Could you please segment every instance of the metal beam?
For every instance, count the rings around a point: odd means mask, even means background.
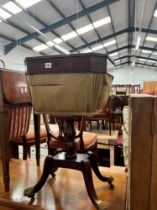
[[[134,26],[135,12],[135,0],[129,0],[128,3],[128,21],[129,19],[128,26],[129,28],[133,28]],[[128,45],[132,45],[133,37],[133,30],[131,30],[129,34],[128,32]],[[129,48],[128,49],[128,55],[131,55],[131,50],[133,49]],[[128,63],[130,63],[130,58],[128,58]]]
[[[135,27],[129,27],[131,28],[126,28],[116,32],[112,34],[106,36],[100,39],[95,40],[87,44],[89,45],[86,45],[86,44],[74,49],[70,50],[71,53],[78,51],[76,50],[81,50],[86,48],[92,45],[98,44],[99,43],[103,41],[105,41],[116,36],[118,36],[125,33],[130,33],[134,31],[135,31]],[[157,34],[157,30],[148,29],[144,28],[141,29],[141,30],[146,33]],[[133,48],[130,46],[134,46],[131,44],[126,46],[128,46],[128,50],[129,49]],[[113,53],[117,51],[118,50],[114,50],[112,51]],[[139,30],[138,26],[137,28],[136,26],[136,30]],[[144,46],[143,50],[145,48]],[[110,53],[112,52],[107,52]]]
[[[135,64],[139,65],[143,65],[145,67],[146,66],[151,67],[155,67],[153,66],[150,64],[146,64],[138,62],[138,63]],[[128,64],[129,66],[129,62],[127,61],[125,62],[124,62],[120,64],[115,65],[115,67],[118,67],[122,65]],[[157,67],[156,65],[155,68],[156,67]]]
[[[93,42],[88,43],[88,45],[94,45],[99,43],[103,41],[105,41],[116,36],[129,32],[129,30],[130,29],[127,28],[123,29],[119,31],[112,34],[106,36],[100,39],[92,41]],[[83,45],[77,48],[74,48],[76,49],[69,51],[72,53],[78,50],[78,49],[82,50],[80,49],[84,49],[89,46],[85,45]]]
[[[149,62],[150,61],[149,60],[157,62],[156,61],[156,59],[146,57],[142,56],[136,56],[136,58],[138,58],[139,60],[139,58],[147,60],[149,61],[147,61],[145,62]],[[130,57],[131,58],[135,56],[133,55],[126,55],[119,58],[122,59],[129,58]],[[115,61],[120,59],[118,58],[116,59],[115,60]]]
[[[32,48],[24,44],[23,44],[20,46],[26,49],[31,51],[32,52],[37,54],[46,56],[48,54],[46,54],[42,52],[38,52],[38,53],[33,51]],[[2,38],[8,41],[12,41],[13,43],[14,40],[7,36],[2,34],[0,34],[0,38]]]
[[[78,13],[80,18],[86,16],[86,15],[94,12],[106,6],[115,2],[120,1],[118,0],[106,0],[99,3],[87,8],[80,11],[59,21],[41,29],[40,28],[40,32],[45,33],[47,33],[58,28],[75,20],[77,20],[78,16]],[[6,45],[5,48],[5,54],[9,53],[10,51],[18,45],[20,44],[20,45],[30,40],[38,37],[39,35],[40,37],[40,33],[35,32],[16,40],[16,41]]]

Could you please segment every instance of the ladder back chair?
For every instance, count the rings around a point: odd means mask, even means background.
[[[0,141],[2,161],[3,176],[5,191],[9,191],[10,176],[9,171],[9,160],[11,157],[18,158],[18,152],[16,146],[21,145],[23,146],[23,151],[24,153],[23,158],[26,159],[28,153],[31,145],[36,144],[35,135],[32,128],[30,130],[30,119],[32,111],[32,107],[29,93],[28,92],[26,78],[25,74],[21,72],[13,70],[7,70],[3,61],[1,61],[3,66],[0,70]],[[40,156],[38,147],[36,147],[36,157],[37,165],[39,165]],[[47,134],[45,129],[45,136],[41,136],[42,140],[46,141]]]

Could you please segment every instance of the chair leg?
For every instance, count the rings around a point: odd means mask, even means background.
[[[23,145],[23,160],[27,160],[28,153],[29,155],[30,153],[30,146],[27,145]]]
[[[17,144],[12,142],[11,142],[10,146],[11,154],[11,158],[19,159],[19,149]]]

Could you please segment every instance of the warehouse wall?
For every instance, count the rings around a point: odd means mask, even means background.
[[[109,71],[109,73],[113,75],[114,77],[113,84],[140,84],[142,88],[143,84],[143,81],[146,81],[157,80],[157,68],[156,70],[154,69],[140,67],[124,66],[124,67]]]
[[[25,71],[25,67],[24,63],[25,57],[37,56],[38,54],[34,52],[34,53],[29,50],[26,49],[19,46],[17,47],[9,53],[6,55],[4,55],[4,51],[2,45],[0,45],[0,59],[3,59],[6,65],[6,68],[15,70],[24,71]],[[1,68],[1,63],[0,66]]]

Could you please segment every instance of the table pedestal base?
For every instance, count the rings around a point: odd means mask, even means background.
[[[86,154],[77,154],[77,157],[74,159],[66,159],[65,155],[66,153],[65,152],[61,152],[54,156],[48,155],[45,160],[43,171],[41,177],[36,185],[27,189],[24,191],[24,195],[30,197],[34,197],[35,193],[39,191],[42,188],[46,181],[49,175],[50,174],[58,168],[60,167],[63,168],[75,169],[76,170],[82,171],[87,191],[90,198],[95,207],[99,210],[106,210],[106,208],[104,204],[103,204],[101,200],[99,200],[96,194],[93,183],[91,168],[92,167],[98,178],[103,181],[108,182],[110,186],[110,188],[114,188],[113,187],[112,183],[113,179],[112,177],[106,177],[102,176],[98,168],[95,156],[92,152],[90,152]]]

